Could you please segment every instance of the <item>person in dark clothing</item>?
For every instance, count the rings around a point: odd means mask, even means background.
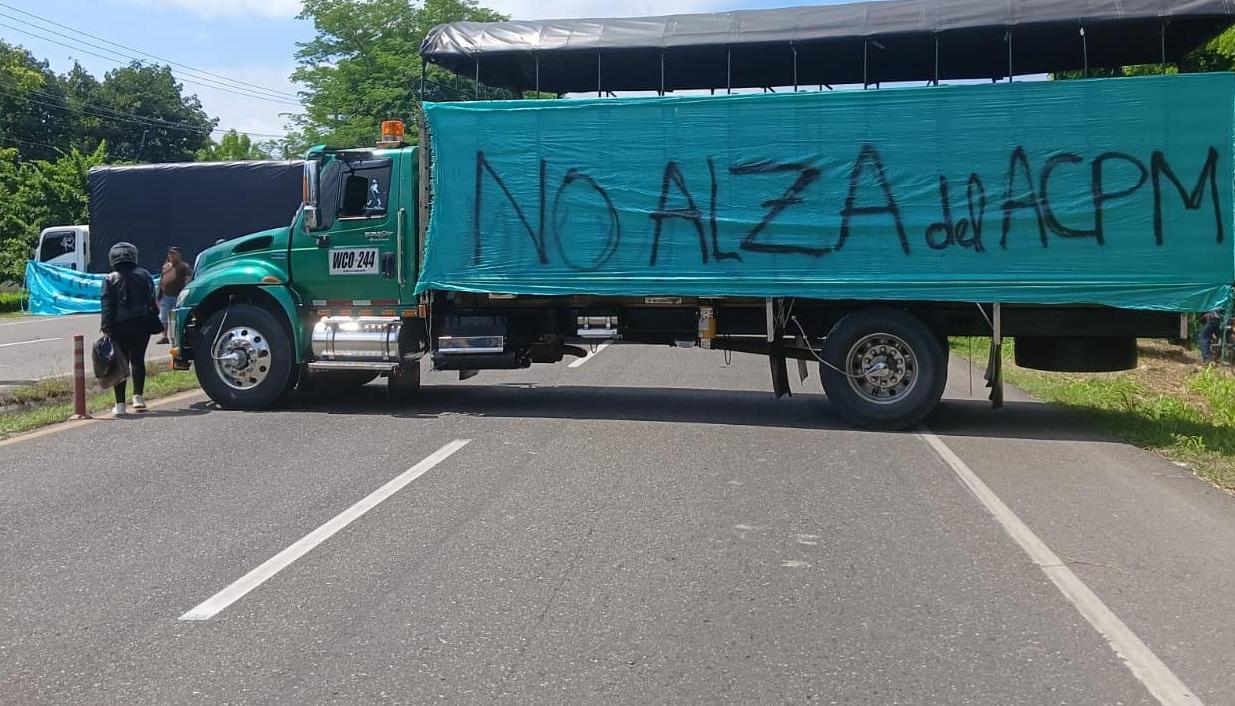
[[[1220,310],[1214,310],[1203,314],[1202,319],[1203,326],[1199,338],[1199,345],[1203,363],[1214,363],[1215,355],[1213,348],[1213,340],[1219,336],[1224,312]]]
[[[102,304],[101,331],[111,338],[116,347],[128,358],[134,390],[133,409],[138,412],[145,411],[146,405],[143,398],[145,377],[145,356],[151,333],[151,323],[155,306],[155,290],[151,274],[137,264],[138,254],[136,247],[126,241],[113,245],[109,252],[109,261],[113,271],[106,276],[102,288]],[[114,387],[115,400],[114,415],[125,415],[126,381],[122,381]]]

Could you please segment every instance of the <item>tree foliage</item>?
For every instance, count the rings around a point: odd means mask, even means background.
[[[106,163],[107,146],[103,142],[92,152],[85,153],[73,148],[53,160],[22,161],[16,149],[0,149],[0,281],[21,281],[25,265],[35,247],[38,233],[45,228],[60,225],[88,223],[88,175],[91,168]]]
[[[182,89],[167,66],[155,67],[136,63],[107,72],[101,82],[85,81],[71,83],[70,101],[82,111],[82,132],[78,145],[90,150],[105,140],[109,146],[109,155],[112,160],[146,163],[192,161],[197,150],[206,148],[217,122],[206,114],[197,96],[183,96]]]
[[[1235,27],[1224,32],[1207,43],[1191,52],[1176,64],[1148,64],[1124,66],[1112,69],[1108,68],[1093,69],[1088,72],[1087,77],[1119,77],[1163,74],[1194,73],[1235,70]],[[1069,71],[1053,74],[1055,79],[1076,79],[1084,77],[1082,71]]]
[[[66,105],[63,84],[45,61],[38,61],[26,50],[0,41],[0,147],[10,147],[16,150],[17,157],[27,159],[50,159],[58,153],[58,146],[64,146],[75,128],[72,112]]]
[[[254,144],[248,135],[239,133],[235,130],[231,130],[225,133],[217,143],[211,140],[206,147],[197,151],[196,155],[197,161],[233,161],[264,160],[270,158],[270,153],[263,145]]]
[[[300,18],[313,21],[317,35],[308,42],[298,44],[297,67],[291,78],[305,86],[305,113],[292,119],[298,131],[294,139],[302,147],[323,143],[339,146],[367,145],[377,137],[382,119],[409,118],[417,101],[422,69],[417,50],[429,30],[437,24],[455,21],[500,21],[507,17],[479,5],[478,0],[425,0],[421,3],[391,2],[384,0],[305,0]]]
[[[223,150],[230,158],[252,158],[260,153],[247,139],[235,134],[234,145],[226,135],[216,147],[209,139],[218,122],[208,116],[195,96],[186,96],[168,67],[150,66],[136,63],[107,72],[100,81],[78,65],[62,76],[25,49],[0,41],[0,281],[20,280],[40,230],[50,226],[88,223],[87,179],[90,168],[107,162],[160,162],[193,160],[199,151]]]

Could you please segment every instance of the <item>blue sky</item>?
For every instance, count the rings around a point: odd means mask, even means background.
[[[119,64],[88,53],[106,54],[93,47],[81,46],[78,42],[103,43],[56,27],[37,29],[39,21],[19,10],[182,64],[282,93],[296,92],[288,77],[294,67],[295,43],[312,38],[312,23],[296,20],[300,0],[0,0],[0,39],[26,47],[61,73],[70,68],[75,59],[98,77]],[[621,0],[481,0],[483,4],[520,19],[592,16],[625,16],[779,6],[805,3],[760,0]],[[256,133],[282,134],[287,120],[281,113],[295,112],[296,106],[242,95],[191,82],[197,79],[173,66],[185,84],[186,92],[198,94],[209,114],[220,119],[220,127]],[[56,41],[76,47],[59,46]]]

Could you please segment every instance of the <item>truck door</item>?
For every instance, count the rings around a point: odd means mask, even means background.
[[[401,196],[398,188],[391,188],[395,181],[395,159],[367,157],[360,159],[341,158],[323,168],[320,207],[329,210],[330,228],[310,233],[295,233],[291,250],[292,280],[306,302],[318,307],[369,306],[377,307],[395,305],[399,300],[396,232]]]

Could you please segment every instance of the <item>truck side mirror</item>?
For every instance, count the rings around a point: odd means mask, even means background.
[[[311,216],[314,226],[307,228],[312,231],[321,231],[331,229],[339,208],[343,183],[344,165],[339,161],[332,161],[324,164],[319,175],[317,201],[307,205],[313,207]],[[310,217],[306,209],[306,216]]]

